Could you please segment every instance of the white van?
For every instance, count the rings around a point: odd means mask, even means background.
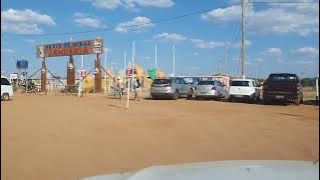
[[[252,102],[253,101],[259,101],[260,97],[261,90],[260,86],[255,80],[251,79],[233,79],[232,81],[231,79],[229,90],[229,101],[238,100],[248,100]]]
[[[5,100],[6,101],[10,99],[11,96],[12,98],[13,94],[13,88],[8,79],[9,78],[4,77],[6,76],[1,76],[1,100]]]

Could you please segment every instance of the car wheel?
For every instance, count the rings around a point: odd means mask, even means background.
[[[294,100],[294,104],[298,106],[300,105],[301,99],[299,95],[298,98]]]
[[[177,100],[179,97],[179,93],[177,89],[173,95],[172,94],[172,99],[175,100]]]
[[[192,87],[190,90],[190,94],[186,97],[189,99],[192,99],[194,93]]]
[[[263,104],[265,105],[269,105],[270,104],[270,100],[265,98],[263,100]]]
[[[8,93],[4,93],[2,96],[2,98],[4,101],[8,101],[9,99],[9,94]]]
[[[303,101],[303,95],[300,99],[300,104],[303,104],[304,99]]]

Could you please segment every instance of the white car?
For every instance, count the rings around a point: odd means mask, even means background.
[[[212,98],[210,97],[217,99],[217,100],[222,97],[225,97],[225,91],[224,87],[220,81],[216,80],[202,80],[198,82],[195,88],[195,97],[196,99],[205,98]]]
[[[6,101],[10,99],[11,96],[12,98],[13,94],[13,88],[8,79],[9,78],[4,77],[6,76],[1,76],[1,100],[5,100]]]
[[[223,161],[195,163],[173,165],[148,167],[139,171],[122,173],[110,174],[87,177],[82,178],[79,180],[223,180],[294,180],[300,180],[304,179],[309,180],[319,180],[319,162],[303,161],[268,160],[261,161],[247,160],[236,160],[234,161]]]
[[[238,100],[248,100],[252,102],[255,101],[259,101],[260,99],[260,94],[261,90],[260,86],[255,80],[251,79],[233,79],[232,81],[231,79],[229,90],[229,101]]]

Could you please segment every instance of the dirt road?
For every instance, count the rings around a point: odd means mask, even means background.
[[[153,165],[220,160],[269,160],[273,159],[288,160],[316,160],[319,156],[319,107],[309,105],[271,106],[248,104],[207,101],[180,100],[176,101],[162,101],[144,100],[137,102],[132,102],[129,110],[121,108],[118,100],[110,99],[103,97],[86,97],[80,98],[68,96],[16,96],[11,102],[1,102],[1,180],[34,180],[38,179],[53,180],[73,180],[81,177],[134,170]]]

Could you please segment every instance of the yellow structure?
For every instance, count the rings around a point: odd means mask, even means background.
[[[94,76],[90,75],[88,75],[84,80],[82,86],[83,92],[87,93],[88,92],[93,92],[94,88]]]

